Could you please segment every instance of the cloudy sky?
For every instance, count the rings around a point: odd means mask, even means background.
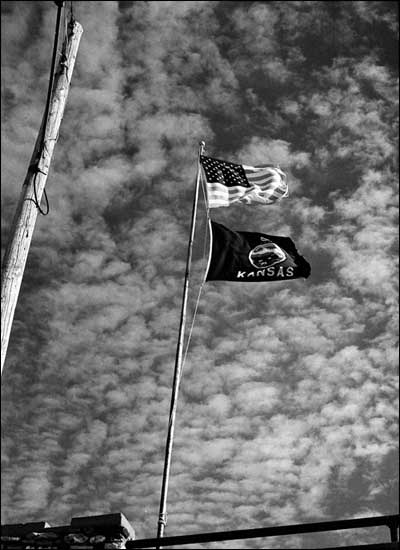
[[[65,112],[48,179],[49,215],[38,217],[21,290],[2,379],[2,523],[48,520],[51,525],[65,525],[75,516],[123,512],[142,539],[156,534],[165,445],[199,140],[205,140],[207,155],[243,164],[278,163],[288,176],[289,197],[274,205],[236,205],[212,210],[210,217],[234,230],[259,231],[292,238],[313,269],[308,280],[263,283],[207,282],[203,288],[181,382],[168,499],[168,535],[251,528],[398,513],[397,318],[398,17],[395,2],[359,2],[73,1],[73,13],[84,29]],[[2,231],[3,251],[44,110],[57,9],[53,1],[2,1]],[[389,540],[387,528],[296,537],[267,542],[270,548],[307,548]],[[204,269],[204,200],[200,201],[189,303],[189,329]],[[238,541],[236,548],[266,548],[265,540]]]

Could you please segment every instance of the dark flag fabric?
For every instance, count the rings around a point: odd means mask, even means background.
[[[236,164],[202,155],[200,159],[207,192],[208,204],[210,208],[228,206],[235,203],[241,203],[250,204],[254,203],[271,204],[288,195],[288,188],[285,173],[277,166],[268,164],[256,166],[251,166]]]
[[[218,223],[211,221],[211,255],[206,280],[211,281],[219,280],[245,282],[280,281],[294,279],[302,277],[307,278],[311,271],[310,264],[298,253],[292,240],[288,237],[274,236],[262,233],[254,232],[233,231]]]

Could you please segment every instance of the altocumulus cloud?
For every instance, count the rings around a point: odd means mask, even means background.
[[[392,2],[90,2],[73,2],[74,15],[85,29],[47,187],[51,213],[38,219],[16,312],[3,379],[2,522],[47,521],[56,526],[75,516],[122,511],[142,537],[155,536],[166,434],[198,141],[204,139],[210,156],[252,165],[265,162],[279,163],[289,177],[290,196],[274,206],[234,206],[212,212],[213,218],[233,229],[290,236],[313,267],[310,279],[266,284],[206,283],[202,294],[181,383],[168,501],[168,535],[396,513],[397,441],[397,290],[396,286],[397,148],[397,13]],[[5,243],[44,107],[55,13],[53,2],[2,2],[2,226]],[[373,533],[346,533],[270,541],[273,548],[375,542]],[[189,301],[191,317],[204,267],[199,243]],[[256,539],[240,543],[240,548],[262,548],[264,543]],[[204,222],[204,203],[200,203],[199,222]]]

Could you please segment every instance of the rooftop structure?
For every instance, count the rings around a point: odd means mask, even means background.
[[[359,548],[366,550],[399,550],[399,515],[382,516],[304,524],[268,527],[264,528],[203,533],[191,535],[169,536],[161,538],[145,539],[135,539],[135,531],[126,518],[122,513],[72,518],[70,525],[65,526],[53,527],[46,522],[5,525],[1,526],[1,550],[113,550],[141,548],[164,548],[191,544],[192,548],[202,544],[210,542],[259,538],[266,539],[270,537],[341,530],[367,528],[381,526],[389,527],[387,541],[379,541],[375,544],[363,544],[356,546],[346,546],[347,550]]]

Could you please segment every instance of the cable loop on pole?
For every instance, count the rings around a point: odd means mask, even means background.
[[[36,184],[36,173],[33,184],[34,192],[35,197],[34,202],[40,214],[44,216],[46,216],[49,212],[49,203],[46,191],[44,188],[43,193],[43,195],[45,199],[46,203],[46,211],[42,210],[37,197]]]

